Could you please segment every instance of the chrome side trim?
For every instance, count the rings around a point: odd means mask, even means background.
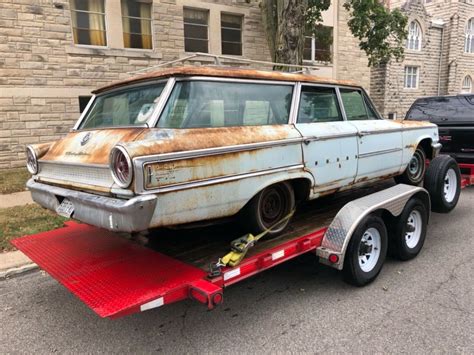
[[[358,133],[344,133],[346,134],[342,134],[327,136],[317,136],[307,137],[303,137],[303,142],[306,144],[310,142],[317,141],[325,141],[334,139],[347,138],[351,137],[358,136]]]
[[[216,178],[211,178],[203,180],[192,182],[188,182],[165,186],[146,190],[147,193],[162,193],[188,189],[206,186],[239,180],[249,178],[272,174],[282,172],[294,170],[303,169],[305,165],[301,164],[296,165],[288,166],[264,170],[256,172],[239,174]]]
[[[159,162],[163,162],[208,156],[230,153],[241,152],[278,146],[283,146],[302,142],[302,138],[292,138],[288,139],[263,142],[244,144],[229,146],[217,147],[200,149],[188,151],[165,153],[161,154],[151,155],[134,158],[135,164],[139,164]]]
[[[59,161],[41,160],[40,158],[39,163],[44,164],[48,164],[62,166],[68,166],[83,167],[87,167],[103,169],[109,169],[108,165],[99,164],[83,163],[75,163],[69,162]]]
[[[262,84],[283,85],[294,85],[298,82],[292,81],[285,81],[258,79],[234,78],[224,77],[202,76],[183,76],[181,77],[176,77],[175,80],[178,81],[203,81],[226,82],[233,82]]]
[[[358,155],[360,159],[373,156],[387,154],[394,153],[400,151],[402,151],[402,148],[391,148],[393,149],[388,149],[379,151],[375,151],[362,154]]]

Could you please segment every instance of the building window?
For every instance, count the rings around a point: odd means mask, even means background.
[[[406,88],[413,89],[418,87],[419,75],[419,68],[415,66],[406,66],[405,68],[404,83],[404,87]]]
[[[186,8],[184,8],[184,26],[185,48],[185,52],[199,52],[208,53],[208,10],[201,10]]]
[[[303,59],[309,61],[332,62],[333,29],[332,27],[320,25],[317,25],[315,31],[308,30],[306,31],[303,54]]]
[[[122,19],[123,29],[124,47],[129,48],[152,49],[152,37],[151,22],[152,0],[121,0]]]
[[[407,49],[413,50],[417,50],[417,51],[421,50],[422,34],[421,28],[418,22],[417,21],[413,21],[409,23],[409,28],[407,42]]]
[[[234,15],[221,13],[221,26],[222,54],[237,55],[242,55],[242,23],[243,17],[239,15]]]
[[[467,25],[465,35],[465,52],[470,53],[474,53],[474,18],[471,18],[467,23]]]
[[[472,93],[472,80],[471,76],[467,75],[464,79],[462,83],[461,92],[462,93]]]
[[[73,32],[74,43],[83,45],[106,46],[107,44],[106,38],[105,15],[104,0],[71,0],[71,12]]]

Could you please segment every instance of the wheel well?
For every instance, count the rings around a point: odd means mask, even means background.
[[[421,147],[424,151],[426,153],[426,157],[429,159],[433,159],[433,150],[431,145],[432,141],[431,139],[427,138],[426,138],[419,142],[418,147]]]
[[[311,181],[305,178],[296,178],[298,179],[293,179],[288,181],[291,185],[293,188],[295,194],[295,198],[296,202],[301,202],[307,200],[309,196],[311,187]]]

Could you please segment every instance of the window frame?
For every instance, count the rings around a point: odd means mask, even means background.
[[[310,36],[306,35],[304,35],[304,40],[309,39],[311,39],[311,58],[309,59],[303,59],[304,62],[317,63],[329,63],[333,64],[334,60],[334,51],[333,53],[334,45],[334,26],[328,26],[322,25],[320,26],[328,27],[332,29],[332,34],[333,40],[331,46],[330,44],[329,53],[331,58],[329,61],[325,61],[317,60],[316,57],[316,38],[314,34]]]
[[[465,75],[462,81],[461,86],[461,94],[472,94],[473,92],[473,81],[472,76],[468,74],[469,75]],[[469,88],[468,86],[464,86],[467,81],[469,84]],[[467,90],[469,91],[464,91]]]
[[[423,35],[423,31],[421,25],[419,21],[415,19],[414,19],[409,22],[408,27],[408,34],[405,47],[408,50],[417,52],[421,51],[422,47]],[[418,32],[417,36],[416,33],[412,37],[410,30],[411,24],[415,24],[415,32]],[[410,43],[416,43],[416,39],[418,39],[418,46],[415,48],[410,47]]]
[[[151,41],[151,48],[143,48],[125,47],[123,36],[124,36],[123,25],[123,19],[125,18],[136,19],[141,20],[143,18],[140,17],[128,16],[124,16],[121,9],[122,8],[120,8],[122,21],[122,40],[124,45],[124,49],[128,50],[145,51],[152,51],[155,49],[155,45],[154,40],[155,40],[154,29],[154,18],[153,14],[154,10],[154,1],[149,2],[151,9],[150,25]],[[121,5],[122,1],[126,1],[128,0],[120,0],[120,7],[122,6]],[[131,31],[130,34],[132,34]],[[108,0],[103,0],[106,1]],[[132,33],[135,34],[137,33]]]
[[[411,90],[415,90],[419,89],[420,71],[420,66],[414,65],[405,65],[404,68],[404,77],[403,75],[404,83],[404,89]],[[416,69],[415,84],[414,88],[413,86],[411,87],[407,86],[407,72],[408,68],[415,69]],[[413,76],[413,72],[411,75]]]
[[[295,120],[295,124],[316,124],[327,123],[342,122],[347,121],[346,117],[345,112],[342,107],[342,103],[340,97],[339,87],[334,85],[322,85],[306,83],[300,83],[299,87],[297,88],[299,92],[298,97],[297,107]],[[305,87],[309,87],[321,89],[330,89],[334,90],[335,97],[335,101],[341,118],[340,120],[331,121],[311,122],[298,122],[299,113],[301,108],[301,104],[302,94]]]
[[[200,8],[185,6],[183,6],[183,31],[184,51],[187,53],[197,53],[201,51],[190,51],[186,50],[186,38],[194,40],[204,41],[203,39],[197,38],[186,37],[185,31],[184,28],[186,24],[195,26],[199,26],[206,27],[207,29],[207,51],[204,53],[209,53],[210,51],[210,10],[206,8]],[[189,10],[199,12],[206,13],[207,19],[207,24],[205,25],[193,23],[186,22],[185,19],[185,15],[184,17],[185,10]]]
[[[108,0],[103,0],[104,4],[104,13],[94,12],[95,11],[76,10],[72,8],[71,3],[75,0],[69,0],[68,3],[69,7],[70,19],[70,23],[72,38],[72,42],[74,46],[82,47],[87,48],[95,48],[100,49],[109,48],[109,32],[106,7],[106,1]],[[74,39],[73,11],[74,12],[90,13],[94,14],[103,15],[104,19],[105,35],[105,42],[106,42],[104,46],[99,45],[76,43]]]
[[[245,15],[243,14],[233,13],[222,11],[220,13],[220,26],[221,36],[220,40],[221,44],[221,54],[224,55],[228,55],[241,57],[244,56],[243,47],[244,41],[243,37],[244,23]],[[236,29],[235,28],[225,27],[222,26],[222,15],[225,15],[232,16],[240,18],[240,42],[238,42],[224,41],[222,33],[223,28],[236,31]],[[235,44],[237,43],[240,44],[240,54],[229,54],[223,53],[223,42]]]
[[[464,53],[469,54],[474,54],[474,45],[472,44],[474,40],[474,17],[472,17],[467,20],[465,28],[465,36],[464,49]]]

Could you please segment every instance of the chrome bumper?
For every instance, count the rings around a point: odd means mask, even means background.
[[[139,196],[126,200],[107,197],[67,189],[36,182],[31,178],[27,183],[27,187],[31,191],[32,199],[41,206],[56,212],[62,198],[66,198],[70,200],[74,207],[73,218],[88,224],[114,231],[129,232],[136,232],[145,230],[149,228],[151,219],[156,206],[156,195]]]
[[[437,143],[433,142],[431,143],[433,156],[432,158],[434,158],[439,155],[441,148],[442,148],[442,144],[438,142]]]

